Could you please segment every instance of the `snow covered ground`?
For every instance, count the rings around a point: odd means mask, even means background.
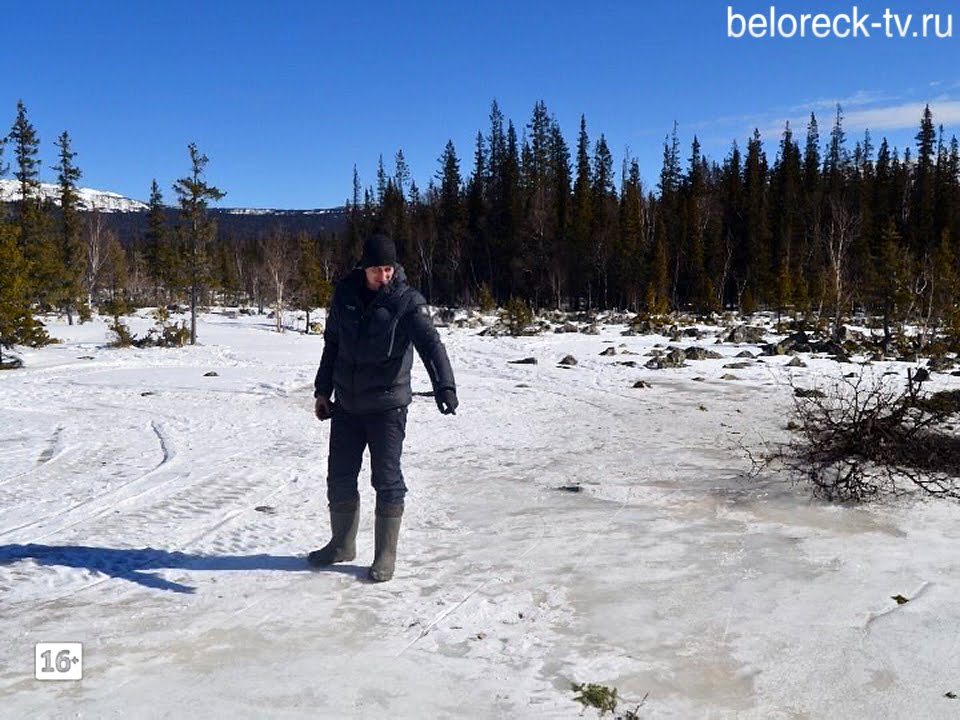
[[[897,502],[850,508],[825,505],[775,476],[747,481],[748,463],[739,447],[784,440],[791,401],[788,372],[806,386],[852,368],[824,359],[790,371],[781,356],[735,371],[721,367],[745,347],[699,343],[726,355],[674,370],[646,371],[643,356],[662,336],[623,337],[615,325],[598,335],[554,334],[520,339],[479,337],[476,330],[442,329],[460,386],[458,415],[441,417],[430,397],[416,396],[410,412],[403,467],[410,487],[395,580],[378,586],[363,579],[372,555],[372,495],[365,465],[358,561],[311,572],[303,555],[326,542],[325,468],[328,427],[312,417],[312,381],[323,343],[319,337],[272,332],[272,320],[210,314],[199,325],[200,346],[180,349],[110,349],[102,320],[82,326],[47,325],[64,343],[24,354],[26,369],[0,373],[0,710],[2,717],[578,718],[571,682],[618,687],[622,712],[641,703],[642,718],[958,718],[960,655],[960,506],[945,502]],[[83,681],[43,682],[34,679],[34,645],[47,640],[84,643]],[[430,389],[418,360],[413,390]],[[556,365],[569,352],[581,361],[571,369]],[[532,355],[537,365],[507,364]],[[141,334],[149,321],[130,323]]]

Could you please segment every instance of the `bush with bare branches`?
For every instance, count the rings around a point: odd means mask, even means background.
[[[816,392],[794,387],[796,417],[792,426],[798,435],[776,455],[789,472],[811,483],[816,494],[832,501],[862,501],[882,495],[897,495],[918,491],[935,496],[960,499],[960,438],[953,425],[960,415],[960,390],[943,391],[930,394],[922,390],[922,383],[911,374],[906,382],[861,372],[853,377],[841,378],[831,387]]]

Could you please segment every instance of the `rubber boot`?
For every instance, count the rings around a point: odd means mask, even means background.
[[[340,562],[352,560],[356,557],[356,542],[359,520],[359,501],[331,504],[330,513],[332,536],[330,542],[322,548],[309,553],[307,560],[311,566],[321,567]]]
[[[376,582],[382,582],[389,581],[393,576],[395,567],[397,547],[402,515],[404,508],[404,504],[382,504],[378,503],[376,507],[375,528],[375,555],[373,564],[370,568],[368,574],[369,579]]]

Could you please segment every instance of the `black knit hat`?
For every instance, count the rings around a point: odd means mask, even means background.
[[[387,236],[382,234],[370,236],[364,243],[362,255],[360,262],[362,268],[389,266],[394,266],[397,262],[396,248],[392,239]]]

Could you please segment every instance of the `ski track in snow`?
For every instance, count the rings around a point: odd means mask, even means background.
[[[320,572],[307,569],[304,554],[326,541],[325,469],[328,426],[312,419],[312,380],[322,344],[318,337],[273,333],[260,319],[204,318],[200,346],[178,350],[114,350],[103,347],[103,324],[57,329],[68,342],[28,355],[27,369],[0,376],[0,405],[15,422],[0,433],[0,653],[0,702],[17,715],[48,714],[55,698],[95,717],[141,707],[144,715],[174,716],[187,706],[198,716],[258,717],[265,706],[277,717],[579,717],[570,682],[594,682],[619,687],[622,708],[632,708],[649,692],[642,718],[953,717],[945,696],[960,661],[950,619],[960,612],[955,544],[960,538],[960,514],[953,505],[924,503],[843,508],[822,505],[774,479],[745,481],[748,464],[738,444],[783,439],[791,400],[783,358],[770,358],[723,381],[723,366],[740,348],[717,346],[727,356],[673,371],[643,370],[644,354],[660,337],[621,337],[616,326],[600,334],[481,339],[469,331],[442,331],[459,380],[461,404],[457,417],[440,417],[431,397],[416,396],[409,415],[403,467],[410,487],[396,578],[383,586],[364,580],[372,552],[373,499],[364,462],[358,560]],[[28,670],[34,642],[57,639],[85,641],[85,680],[79,685],[36,683]],[[837,369],[831,361],[812,360],[801,376],[812,383]],[[428,390],[427,376],[415,361],[414,391]],[[581,362],[569,370],[556,364],[570,352]],[[618,365],[626,348],[638,367]],[[532,354],[536,366],[506,363]],[[910,602],[897,606],[888,598],[901,592]]]

